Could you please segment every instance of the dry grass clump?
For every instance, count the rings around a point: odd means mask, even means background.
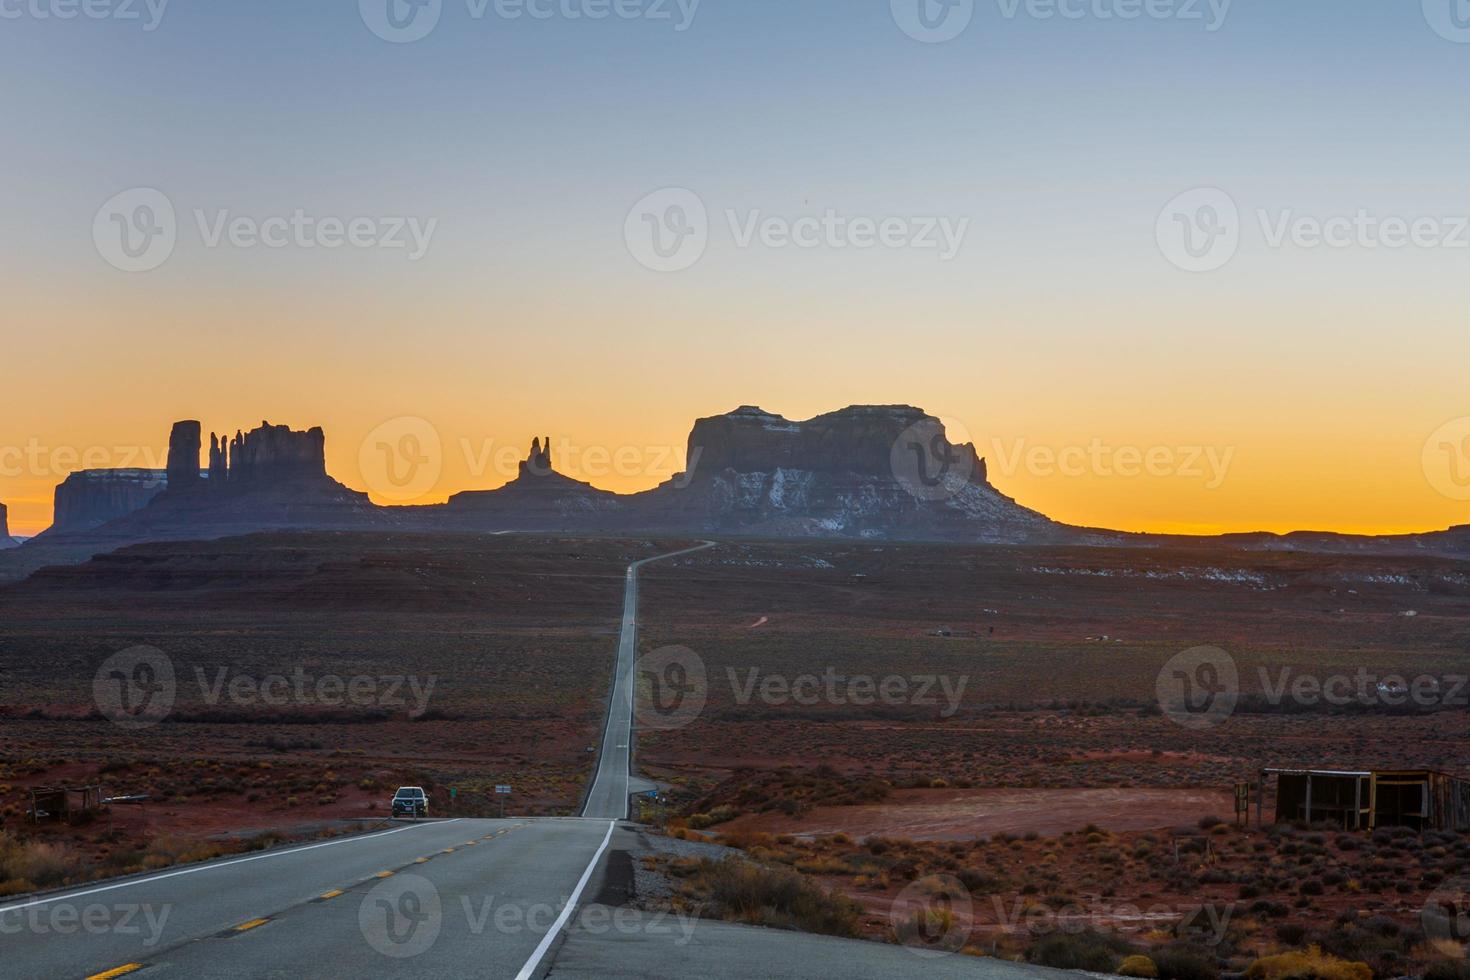
[[[1247,980],[1373,980],[1373,970],[1365,963],[1347,961],[1323,952],[1319,947],[1314,945],[1305,950],[1292,951],[1262,958],[1253,963],[1247,972]]]
[[[701,859],[691,870],[685,882],[685,894],[701,911],[713,911],[717,917],[730,921],[844,937],[858,936],[861,908],[850,899],[827,891],[798,873],[782,868],[771,868],[731,856],[719,861]]]

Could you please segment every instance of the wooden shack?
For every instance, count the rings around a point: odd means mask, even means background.
[[[73,787],[40,787],[32,789],[29,817],[34,823],[55,822],[73,824],[98,814],[103,811],[102,792],[99,784]]]
[[[1470,831],[1470,781],[1435,770],[1373,770],[1357,771],[1269,769],[1264,773],[1277,776],[1276,822],[1335,823],[1348,830],[1371,830],[1381,827],[1405,827],[1416,830]]]

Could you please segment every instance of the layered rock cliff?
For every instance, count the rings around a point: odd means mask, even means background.
[[[822,536],[987,542],[1051,541],[1066,537],[1069,530],[1020,505],[990,486],[986,464],[972,445],[952,442],[941,420],[911,406],[855,406],[799,423],[748,405],[725,415],[698,420],[688,438],[688,471],[637,501],[640,514],[701,531],[780,536]]]
[[[55,489],[53,523],[47,534],[88,531],[133,513],[145,507],[168,486],[167,471],[148,469],[81,470],[71,474]]]

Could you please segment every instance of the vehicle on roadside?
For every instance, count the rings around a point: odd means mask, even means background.
[[[393,797],[391,809],[394,817],[405,815],[416,817],[425,817],[428,813],[428,800],[425,791],[420,787],[400,787]]]

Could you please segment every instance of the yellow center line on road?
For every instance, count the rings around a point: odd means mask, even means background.
[[[138,963],[131,963],[100,973],[90,976],[85,980],[110,980],[134,972],[143,968],[143,965]]]
[[[419,857],[415,859],[415,864],[423,864],[429,861],[429,857]]]
[[[446,848],[440,853],[450,854],[455,852],[456,848],[452,847]]]
[[[259,927],[270,921],[266,918],[257,918],[234,927],[234,932],[245,932]]]
[[[329,900],[341,896],[345,892],[340,889],[334,889],[319,896],[320,899],[325,900]]]
[[[379,872],[374,876],[379,879],[384,879],[392,876],[396,873],[390,870],[387,870]]]

